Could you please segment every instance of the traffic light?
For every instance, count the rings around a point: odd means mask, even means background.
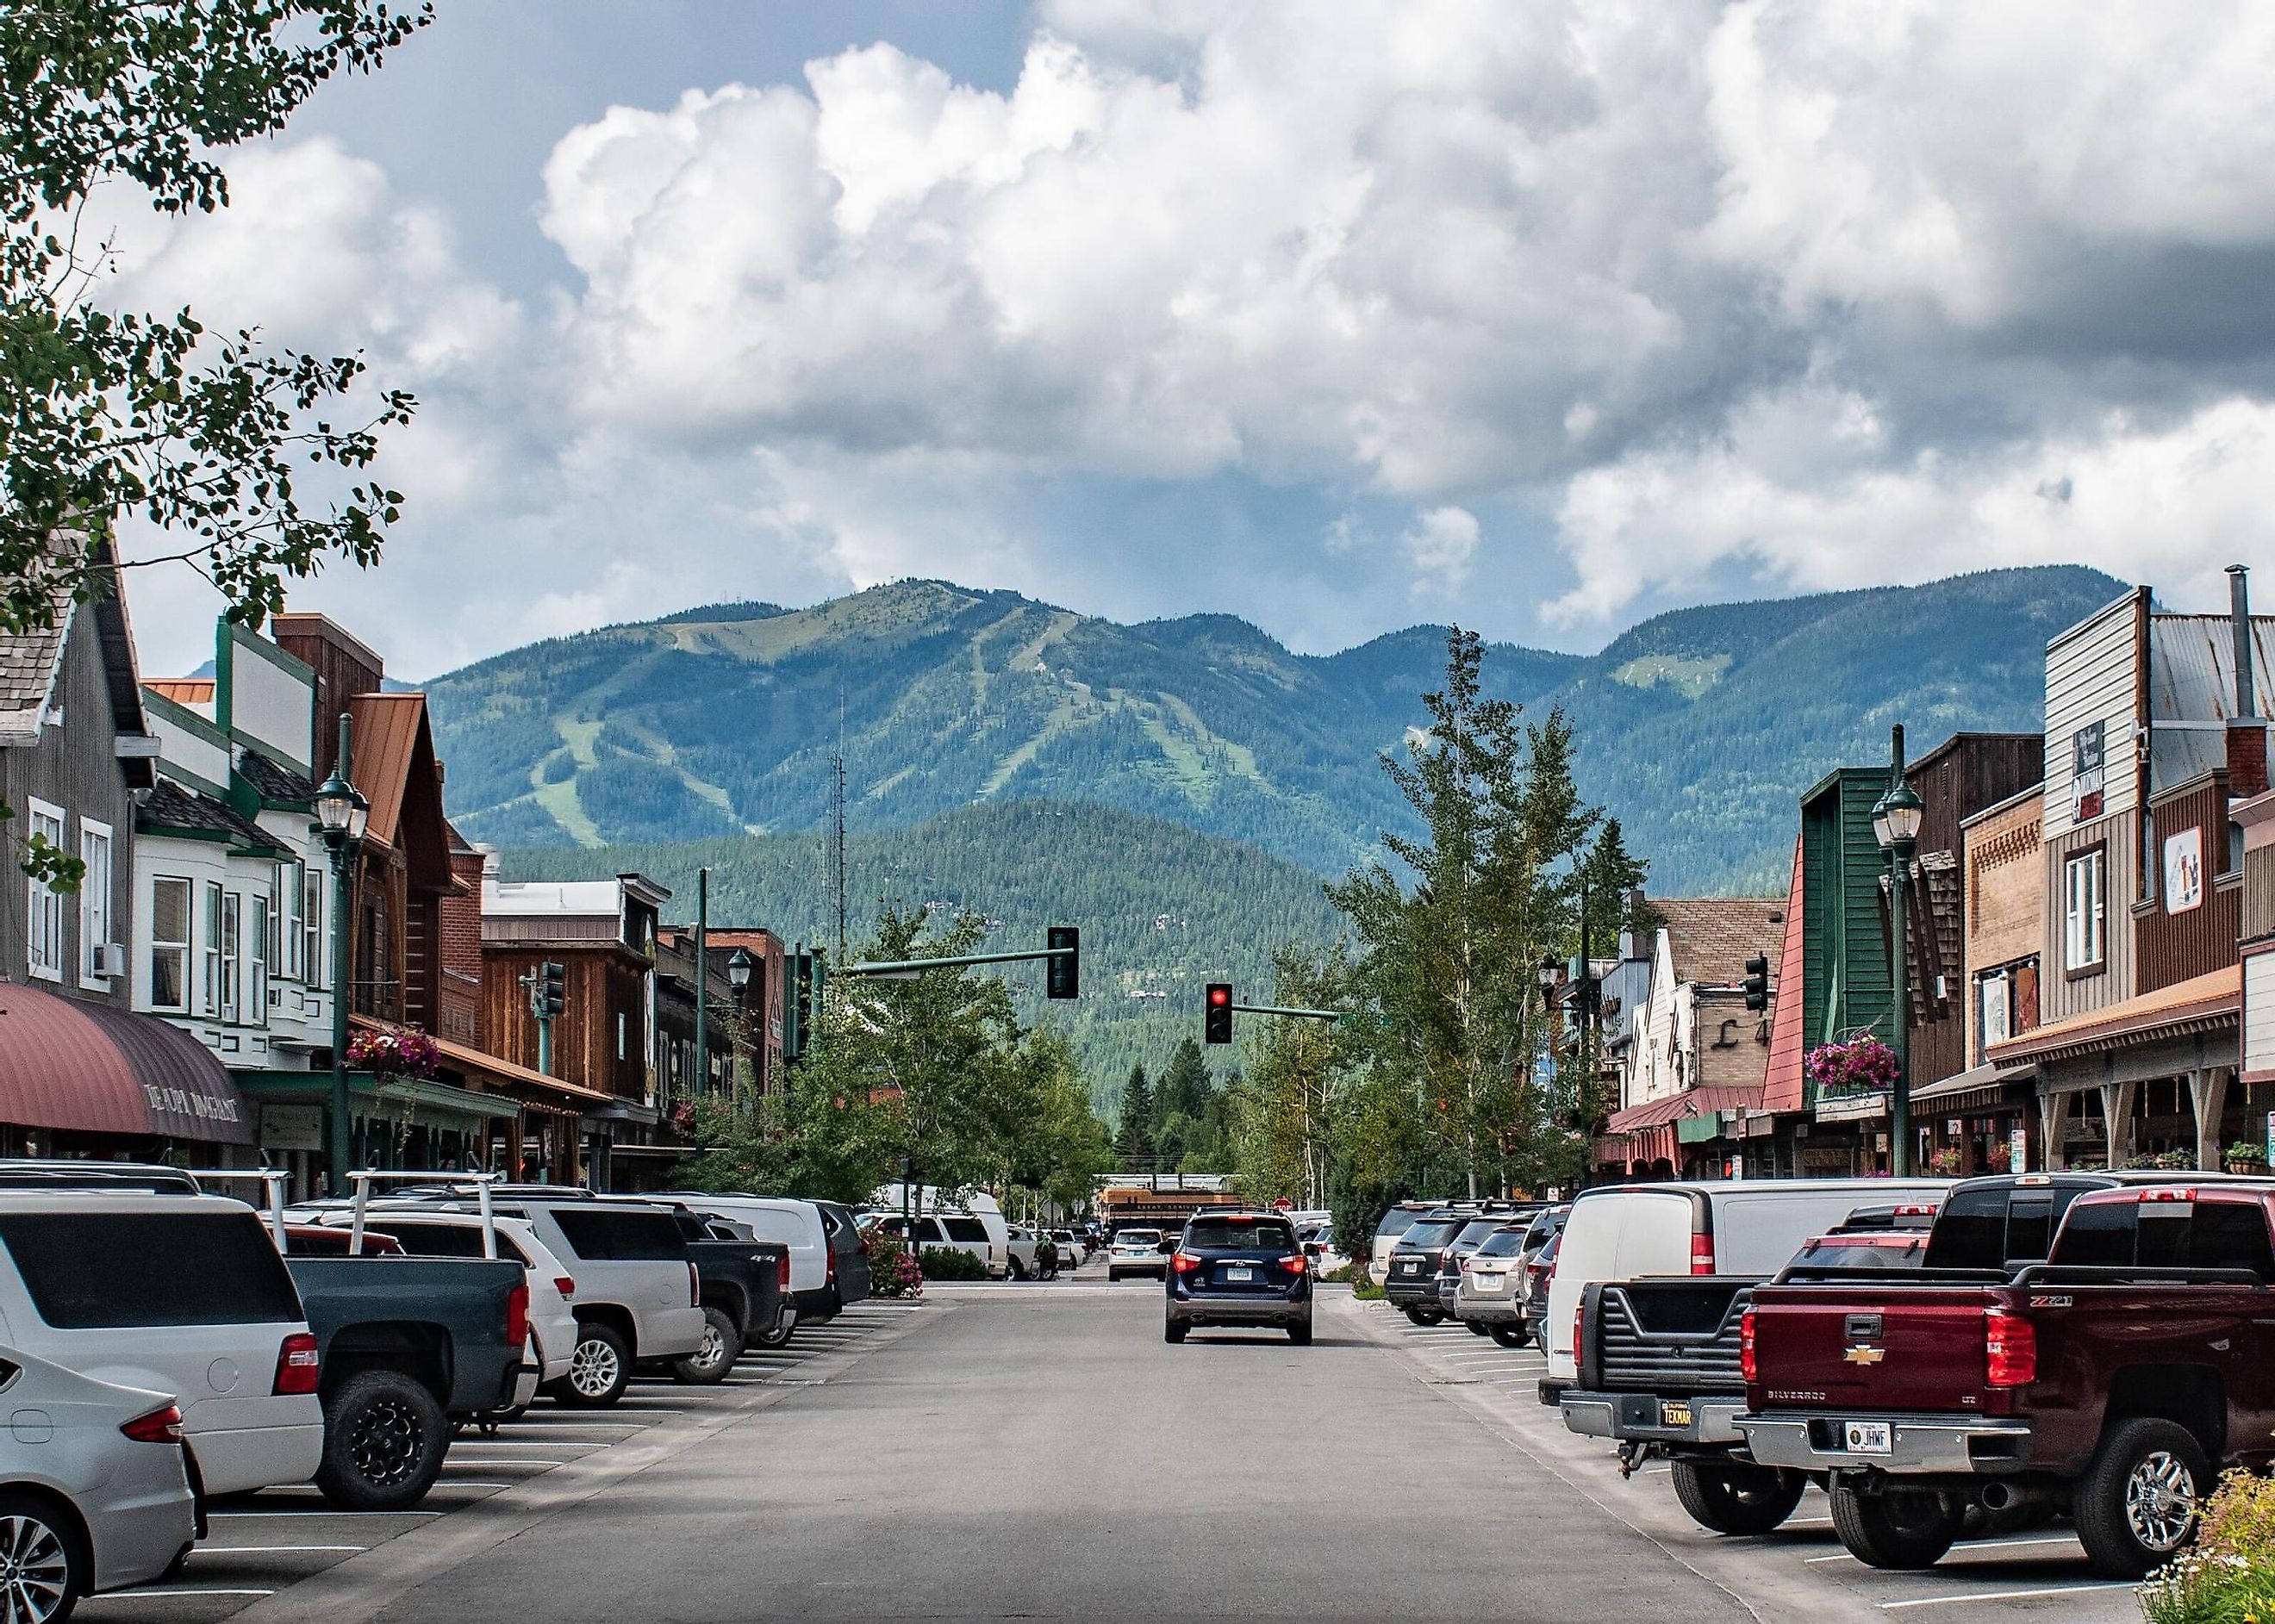
[[[1046,995],[1048,1000],[1071,1000],[1079,998],[1079,932],[1077,927],[1053,926],[1048,928],[1047,945],[1054,956],[1046,961]]]
[[[1749,1010],[1758,1011],[1766,1009],[1769,1002],[1769,965],[1765,956],[1756,955],[1745,962],[1746,973],[1742,983],[1745,1006]]]
[[[1205,1043],[1212,1045],[1228,1045],[1232,1042],[1233,989],[1229,984],[1208,984],[1206,988],[1205,1017]]]
[[[802,944],[784,955],[782,1014],[782,1057],[786,1062],[797,1061],[804,1055],[805,1042],[805,1023],[804,1018],[804,1001],[805,993],[807,956]]]
[[[565,1011],[565,971],[563,965],[556,962],[544,962],[540,965],[532,987],[531,1002],[533,1015],[540,1020],[549,1020],[560,1016]]]

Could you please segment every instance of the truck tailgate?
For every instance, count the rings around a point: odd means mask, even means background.
[[[1750,1401],[1760,1409],[1832,1409],[1848,1411],[2007,1413],[2013,1391],[1989,1386],[1985,1360],[1986,1313],[1995,1301],[1989,1288],[1966,1287],[1876,1288],[1822,1285],[1757,1288],[1752,1301],[1755,1380],[1749,1386]]]

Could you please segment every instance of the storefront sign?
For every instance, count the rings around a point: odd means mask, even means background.
[[[2082,823],[2097,817],[2102,813],[2105,751],[2105,723],[2097,721],[2076,730],[2072,736],[2072,773],[2073,819]]]
[[[2028,1133],[2026,1129],[2019,1125],[2011,1129],[2009,1134],[2009,1171],[2017,1175],[2028,1171]]]
[[[259,1144],[263,1149],[289,1151],[317,1151],[322,1146],[323,1108],[318,1105],[270,1104],[261,1107]]]
[[[2203,899],[2203,880],[2202,865],[2202,827],[2193,826],[2166,837],[2163,848],[2164,890],[2165,910],[2169,916],[2199,908]]]
[[[2267,1144],[2271,1166],[2275,1166],[2275,1112],[2270,1112],[2267,1118]]]

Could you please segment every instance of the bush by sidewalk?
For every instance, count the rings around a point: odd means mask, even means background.
[[[2205,1506],[2196,1545],[2156,1575],[2139,1592],[2148,1624],[2268,1624],[2275,1620],[2275,1482],[2240,1469],[2226,1473]]]
[[[971,1253],[948,1247],[925,1247],[920,1253],[921,1270],[924,1279],[940,1280],[984,1280],[989,1277],[986,1263]]]

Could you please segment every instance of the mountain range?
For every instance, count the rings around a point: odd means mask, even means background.
[[[911,828],[954,809],[1033,798],[1097,803],[1252,845],[1319,874],[1339,874],[1411,818],[1378,765],[1425,717],[1417,697],[1442,678],[1446,629],[1416,625],[1329,656],[1296,654],[1244,620],[1210,614],[1127,626],[1004,593],[911,578],[794,611],[767,603],[722,604],[532,645],[480,661],[428,684],[453,816],[468,835],[510,847],[612,847],[811,832],[831,820],[842,759],[847,821],[857,834]],[[1678,609],[1634,625],[1593,656],[1488,644],[1485,687],[1538,717],[1560,706],[1578,729],[1583,791],[1619,818],[1659,894],[1742,890],[1783,883],[1800,791],[1837,764],[1885,759],[1888,723],[1904,721],[1916,749],[1958,729],[2035,730],[2040,726],[2045,641],[2123,590],[2114,578],[2080,566],[1987,571],[1932,583]]]

